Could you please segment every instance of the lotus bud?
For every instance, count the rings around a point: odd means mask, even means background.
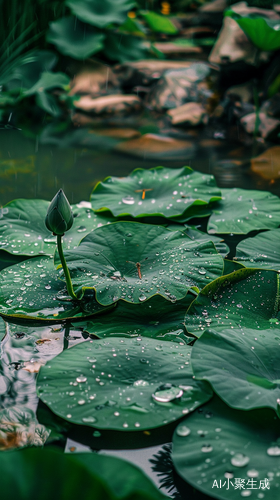
[[[69,203],[62,189],[60,189],[51,202],[49,206],[45,220],[45,224],[48,230],[49,230],[55,235],[61,236],[72,227],[73,223],[73,214]]]

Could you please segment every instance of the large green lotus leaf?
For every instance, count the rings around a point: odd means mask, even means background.
[[[158,14],[156,12],[150,11],[141,11],[140,13],[152,31],[157,32],[173,35],[178,33],[178,30],[172,21],[167,16]]]
[[[123,63],[130,61],[138,60],[147,58],[148,53],[147,48],[147,42],[143,41],[143,38],[136,36],[126,34],[122,33],[116,33],[108,30],[106,38],[104,42],[104,48],[103,52],[107,58],[113,61],[117,61]]]
[[[190,167],[185,167],[178,169],[170,169],[163,167],[157,167],[149,170],[143,169],[136,169],[127,177],[123,178],[111,177],[107,177],[103,182],[99,182],[95,187],[91,195],[91,201],[93,209],[97,212],[101,212],[105,210],[110,210],[114,216],[129,215],[136,217],[152,216],[159,215],[168,218],[172,218],[184,215],[185,218],[188,214],[187,212],[190,207],[205,205],[209,203],[220,199],[221,194],[213,176],[199,173],[194,171]],[[193,218],[196,213],[192,213]]]
[[[254,237],[245,239],[236,246],[236,255],[235,259],[247,267],[258,267],[268,269],[273,269],[280,272],[280,250],[279,246],[280,236],[280,229],[276,229],[274,230],[268,231],[261,233]]]
[[[128,336],[136,336],[140,335],[146,337],[157,338],[160,340],[167,340],[181,342],[187,342],[191,339],[186,336],[186,331],[183,323],[186,310],[195,298],[194,294],[188,293],[186,297],[174,303],[168,302],[160,296],[155,296],[142,304],[128,304],[123,301],[119,302],[113,312],[102,317],[102,320],[89,321],[81,326],[84,326],[84,330],[91,334],[93,334],[100,338],[119,335]]]
[[[132,430],[139,430],[156,428],[174,421],[208,400],[213,393],[207,383],[194,380],[189,361],[190,359],[191,347],[187,345],[179,345],[173,342],[145,339],[112,338],[81,343],[65,351],[42,367],[37,378],[37,394],[54,413],[71,422],[78,424],[85,424],[99,429]]]
[[[30,95],[47,91],[47,90],[51,90],[55,88],[60,88],[66,90],[69,86],[70,81],[70,77],[64,73],[60,72],[54,73],[50,71],[44,71],[41,75],[39,79],[31,88],[24,92],[25,95]]]
[[[173,301],[182,299],[191,288],[199,289],[223,273],[223,259],[217,252],[212,242],[195,243],[191,241],[179,232],[172,232],[160,226],[130,222],[118,222],[97,229],[85,237],[77,248],[66,252],[65,254],[74,287],[78,294],[87,289],[95,289],[98,302],[103,305],[109,305],[121,299],[131,303],[141,303],[156,295],[160,295],[169,300]],[[60,263],[56,253],[56,264]]]
[[[208,233],[219,233],[246,234],[254,230],[273,229],[279,227],[279,220],[280,200],[277,196],[265,191],[247,190],[236,188],[232,189],[222,189],[222,199],[215,207],[208,223]]]
[[[0,248],[14,255],[26,255],[33,256],[41,254],[54,255],[57,238],[45,227],[45,218],[49,206],[49,202],[44,200],[28,199],[19,199],[11,202],[6,205],[1,209],[0,220]],[[68,249],[77,246],[82,238],[88,233],[94,229],[108,223],[114,219],[97,216],[90,208],[78,204],[71,207],[74,215],[74,222],[72,227],[63,237],[63,248]]]
[[[104,308],[97,303],[92,291],[87,291],[82,300],[78,301],[69,300],[65,285],[59,278],[52,259],[48,257],[35,257],[18,264],[6,268],[0,272],[0,314],[8,319],[12,322],[17,319],[46,320],[54,322],[60,322],[62,320],[87,317],[99,312],[103,312]]]
[[[184,232],[191,240],[196,241],[209,241],[209,240],[213,242],[218,252],[225,257],[229,254],[230,250],[228,246],[221,237],[205,233],[199,230],[194,226],[189,226],[185,225],[185,227],[179,226],[179,224],[171,224],[166,227],[170,230],[180,230]]]
[[[237,22],[240,27],[246,34],[253,44],[263,51],[272,51],[276,50],[280,48],[280,21],[254,15],[244,17],[237,13],[230,10],[226,11],[225,15],[233,18]]]
[[[244,268],[217,279],[203,289],[188,310],[185,319],[185,325],[188,332],[200,338],[204,330],[210,327],[217,331],[221,331],[227,328],[243,328],[268,329],[273,325],[278,324],[277,316],[279,308],[279,276],[277,272]]]
[[[80,20],[100,28],[103,28],[112,23],[119,24],[123,23],[127,17],[127,13],[131,8],[135,6],[135,2],[130,0],[104,0],[100,1],[84,0],[66,0],[66,4],[71,10],[73,15],[77,16]]]
[[[105,36],[105,34],[96,29],[91,26],[80,21],[74,16],[65,17],[50,23],[50,28],[46,37],[48,42],[54,44],[59,51],[64,55],[70,56],[75,59],[79,59],[83,60],[94,54],[102,49]]]
[[[221,500],[240,500],[248,497],[252,500],[274,500],[278,498],[279,488],[280,451],[279,428],[279,420],[272,410],[264,409],[245,412],[232,409],[216,398],[181,422],[174,432],[172,457],[175,468],[179,475],[194,487],[213,498]]]
[[[167,499],[142,472],[142,471],[127,461],[114,457],[93,453],[78,453],[74,455],[64,454],[56,450],[48,449],[28,449],[21,451],[0,452],[1,484],[1,500],[8,500],[15,498],[22,500],[45,500],[49,499],[70,500],[105,500],[162,500]]]
[[[267,407],[274,409],[280,416],[280,358],[279,354],[280,336],[280,329],[260,330],[248,328],[241,329],[226,329],[222,331],[206,330],[196,342],[192,350],[191,361],[195,379],[206,380],[211,383],[213,389],[228,405],[236,409],[246,410]]]

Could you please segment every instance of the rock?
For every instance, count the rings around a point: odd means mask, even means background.
[[[243,84],[230,87],[226,92],[226,97],[230,98],[233,102],[240,101],[238,102],[245,103],[249,103],[253,102],[253,87],[252,82],[248,82]]]
[[[198,53],[202,53],[203,51],[201,47],[182,45],[178,45],[174,43],[170,42],[157,42],[155,43],[154,44],[155,48],[160,51],[164,54],[166,55],[175,57],[179,55],[182,56],[182,55],[186,55]]]
[[[280,118],[280,93],[277,93],[272,97],[264,102],[261,107],[261,111],[267,114],[268,116],[276,118]]]
[[[199,8],[199,12],[216,13],[223,13],[225,9],[226,9],[228,5],[226,0],[214,0],[210,2],[208,2],[206,3]]]
[[[178,107],[188,102],[196,102],[204,100],[213,94],[206,79],[210,74],[211,71],[209,65],[204,63],[194,63],[188,69],[166,71],[161,79],[157,83],[151,91],[148,97],[148,105],[153,109],[160,111]]]
[[[180,61],[158,60],[148,59],[150,60],[143,60],[124,63],[114,67],[114,72],[123,88],[131,88],[135,86],[149,86],[161,77],[165,71],[176,69],[184,69],[190,66],[192,63],[188,61]]]
[[[167,114],[171,117],[171,121],[173,125],[181,125],[183,124],[195,126],[202,124],[206,125],[208,122],[208,116],[205,109],[200,103],[191,102],[176,108],[168,111]]]
[[[75,76],[70,84],[71,88],[70,95],[80,94],[83,95],[98,96],[102,94],[115,93],[119,88],[119,83],[116,76],[112,71],[109,66],[103,64],[95,63],[95,64],[88,66],[82,68]]]
[[[272,180],[280,178],[280,146],[276,146],[271,148],[270,148],[256,158],[251,159],[251,170],[265,179]]]
[[[189,141],[176,139],[165,136],[162,136],[154,134],[146,134],[137,139],[134,139],[120,143],[115,147],[115,151],[118,151],[130,155],[143,158],[144,159],[167,160],[192,158],[195,150],[193,142]]]
[[[78,100],[73,103],[76,108],[85,112],[90,113],[94,115],[98,115],[127,114],[132,112],[137,111],[141,108],[141,100],[137,96],[133,95],[109,95],[97,98],[93,98],[87,94],[87,96],[83,96]]]
[[[115,138],[118,139],[131,139],[142,136],[140,132],[134,129],[130,128],[107,128],[105,129],[97,130],[94,132],[98,135]]]
[[[257,128],[257,133],[264,139],[268,139],[272,140],[277,137],[277,136],[280,131],[280,120],[268,117],[265,113],[259,113],[258,117],[259,119],[259,124]],[[251,113],[246,115],[241,118],[240,123],[249,134],[253,134],[255,130],[257,115],[256,113]]]
[[[223,25],[216,42],[209,56],[210,63],[225,64],[241,61],[251,65],[258,65],[262,62],[267,62],[272,54],[268,52],[259,52],[258,48],[253,45],[244,32],[239,26],[235,20],[230,17],[224,17]],[[231,10],[242,15],[250,14],[263,16],[269,19],[280,19],[280,17],[274,10],[262,9],[247,6],[246,2],[240,2],[231,6]]]

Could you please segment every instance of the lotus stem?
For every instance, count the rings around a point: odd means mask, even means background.
[[[73,287],[70,274],[64,255],[62,245],[62,235],[57,235],[57,243],[58,251],[60,258],[65,277],[66,281],[66,284],[68,295],[72,297],[74,300],[78,300],[78,298],[75,293]]]

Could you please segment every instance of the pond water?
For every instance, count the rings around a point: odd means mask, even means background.
[[[197,132],[193,137],[194,148],[189,157],[170,160],[152,160],[108,151],[79,147],[60,148],[55,146],[41,144],[35,138],[27,138],[20,130],[0,130],[0,200],[3,205],[16,198],[34,198],[51,199],[59,188],[63,188],[71,203],[87,200],[96,182],[110,175],[117,176],[126,176],[135,168],[149,168],[159,165],[170,167],[179,167],[187,165],[201,172],[214,174],[220,187],[238,187],[268,190],[280,196],[280,183],[262,179],[250,170],[250,157],[262,153],[263,145],[258,143],[246,146],[238,141],[238,130],[229,131],[226,135],[221,134],[215,138],[215,128]],[[49,326],[29,328],[10,324],[9,331],[1,345],[1,365],[0,408],[21,404],[36,412],[37,398],[35,389],[36,363],[42,364],[66,348],[90,338],[78,329],[65,330],[63,326]],[[178,499],[190,497],[198,500],[208,498],[185,484],[172,470],[168,443],[171,439],[173,427],[166,430],[165,436],[158,435],[146,439],[145,448],[135,450],[135,442],[130,443],[128,435],[125,446],[131,450],[117,450],[120,436],[115,435],[113,439],[104,439],[96,435],[89,445],[85,436],[77,430],[70,433],[66,443],[62,440],[60,445],[65,447],[65,452],[86,451],[93,449],[103,449],[109,454],[114,454],[132,461],[144,469],[159,486],[162,480],[165,485],[164,491]],[[44,407],[40,403],[39,414],[43,423],[47,419]],[[180,493],[170,489],[175,483]]]

